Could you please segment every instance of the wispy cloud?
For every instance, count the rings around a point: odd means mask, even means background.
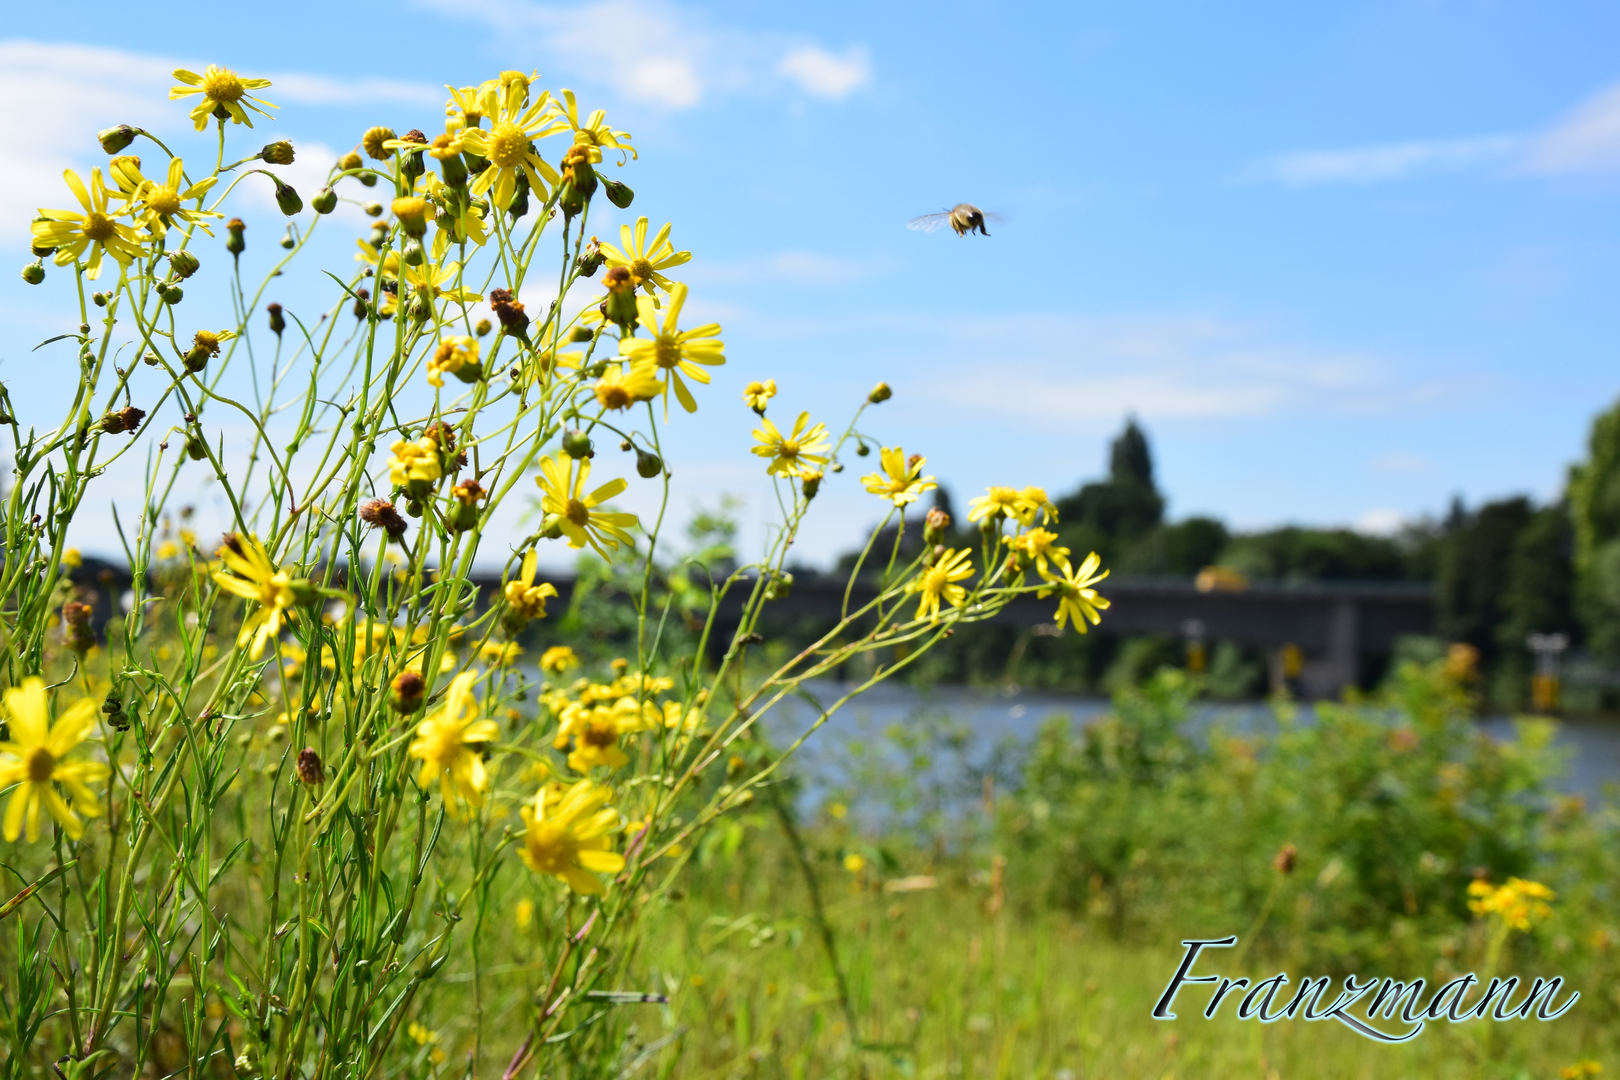
[[[1432,468],[1434,464],[1428,459],[1415,453],[1404,451],[1390,451],[1374,457],[1369,463],[1369,467],[1375,472],[1394,475],[1422,473]]]
[[[68,43],[0,40],[0,100],[28,105],[0,110],[0,203],[11,208],[57,207],[71,197],[60,180],[64,168],[83,169],[104,159],[93,137],[95,131],[124,122],[165,134],[188,130],[187,106],[167,99],[172,69],[204,67],[198,60]],[[275,102],[323,106],[350,106],[385,100],[417,104],[441,102],[443,89],[393,80],[339,80],[309,73],[247,72],[273,79],[273,88],[263,95]],[[322,145],[297,143],[301,159],[291,169],[303,177],[317,161],[328,164],[335,155]],[[0,214],[0,241],[12,243],[27,233],[27,211]],[[276,138],[288,135],[261,121]],[[300,190],[313,191],[307,182]]]
[[[844,257],[804,251],[789,250],[758,258],[721,263],[712,262],[694,263],[688,274],[688,279],[727,284],[765,281],[810,286],[835,286],[849,284],[869,278],[890,268],[890,262],[881,259]]]
[[[503,47],[541,50],[544,63],[571,78],[607,86],[627,100],[677,111],[694,107],[714,93],[756,89],[786,82],[812,97],[840,100],[872,80],[872,66],[864,49],[852,48],[839,55],[793,35],[752,31],[717,23],[697,12],[663,0],[600,0],[570,5],[514,1],[492,6],[479,0],[419,0],[424,6],[499,26]]]
[[[1615,84],[1577,105],[1562,119],[1539,131],[1399,142],[1352,147],[1291,151],[1266,157],[1248,169],[1248,177],[1294,186],[1340,183],[1363,183],[1399,180],[1430,173],[1494,168],[1505,174],[1596,174],[1620,172],[1620,84]]]

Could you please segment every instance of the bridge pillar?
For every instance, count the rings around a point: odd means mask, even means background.
[[[1326,649],[1324,656],[1308,657],[1300,678],[1302,692],[1305,697],[1315,699],[1338,697],[1347,688],[1356,684],[1359,677],[1361,645],[1361,621],[1359,608],[1355,600],[1341,599],[1334,603],[1329,615]]]

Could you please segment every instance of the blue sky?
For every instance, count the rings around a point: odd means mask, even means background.
[[[634,134],[642,159],[612,173],[638,190],[635,210],[674,224],[696,313],[723,323],[729,363],[702,398],[698,421],[675,424],[677,505],[738,493],[752,534],[770,496],[747,446],[752,417],[737,399],[744,381],[775,377],[781,411],[839,419],[880,376],[898,391],[873,417],[872,435],[923,453],[961,500],[988,482],[1041,483],[1057,493],[1101,472],[1107,441],[1131,412],[1149,429],[1173,516],[1211,512],[1243,528],[1293,522],[1387,529],[1404,518],[1442,513],[1450,497],[1555,496],[1595,414],[1619,394],[1620,261],[1620,9],[1602,3],[1500,2],[797,5],[616,0],[576,4],[434,2],[385,8],[279,3],[272,18],[215,7],[206,19],[132,20],[126,5],[77,4],[71,23],[39,8],[13,12],[0,45],[0,88],[13,105],[0,120],[0,234],[22,262],[29,210],[62,203],[60,169],[100,163],[92,132],[122,120],[185,136],[184,107],[164,101],[170,67],[215,62],[274,79],[279,118],[255,131],[293,139],[302,159],[287,171],[301,188],[371,123],[437,128],[445,83],[470,84],[508,67],[534,68]],[[0,280],[0,373],[20,401],[47,403],[61,382],[29,344],[61,329],[64,279],[31,290],[13,272]],[[877,516],[850,471],[829,487],[801,554],[825,560]],[[906,219],[967,199],[1008,217],[988,238],[906,232]],[[363,226],[338,214],[321,257],[341,265]],[[263,251],[282,226],[262,196],[243,213]]]

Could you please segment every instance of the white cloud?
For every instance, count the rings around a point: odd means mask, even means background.
[[[871,78],[871,64],[864,50],[850,49],[840,56],[786,35],[751,31],[715,23],[667,0],[598,0],[569,6],[513,0],[497,6],[477,0],[420,0],[426,6],[464,18],[482,19],[500,30],[503,51],[544,49],[543,63],[559,68],[569,77],[608,86],[626,100],[679,111],[700,105],[712,92],[758,89],[774,78],[786,78],[809,95],[839,100]]]
[[[804,46],[793,50],[783,57],[777,69],[779,74],[797,83],[806,94],[839,101],[871,79],[870,63],[864,49],[850,49],[841,57],[815,46]]]
[[[1432,462],[1420,455],[1404,451],[1392,451],[1374,457],[1369,463],[1370,469],[1379,473],[1396,475],[1422,473],[1432,468]]]
[[[1396,510],[1387,508],[1376,508],[1368,511],[1357,518],[1353,526],[1356,531],[1366,534],[1381,536],[1393,535],[1401,529],[1406,521],[1406,516]]]
[[[17,243],[27,234],[29,213],[36,207],[63,207],[71,197],[60,179],[65,168],[84,170],[106,160],[95,139],[96,131],[123,123],[147,128],[165,137],[190,132],[187,103],[167,100],[173,68],[203,66],[192,60],[68,43],[0,40],[0,100],[28,104],[0,111],[0,204],[12,209],[0,217],[0,242]],[[274,86],[263,95],[272,101],[332,105],[362,104],[381,99],[418,103],[442,101],[443,90],[391,80],[342,81],[311,75],[270,73]],[[329,149],[315,144],[297,144],[301,158],[292,168],[300,176]],[[306,200],[319,184],[292,180]],[[261,120],[254,131],[268,129],[265,141],[285,135]],[[149,154],[153,148],[136,145],[130,152]]]
[[[888,269],[890,265],[886,260],[871,258],[853,258],[802,251],[789,250],[760,258],[724,263],[709,261],[694,265],[687,279],[729,284],[768,281],[811,286],[834,286],[847,284],[870,277]]]
[[[1608,172],[1620,170],[1620,83],[1602,91],[1575,108],[1566,119],[1539,135],[1532,144],[1524,162],[1527,171],[1545,173]]]
[[[1339,182],[1366,182],[1399,179],[1421,172],[1455,170],[1507,159],[1520,150],[1524,141],[1517,136],[1499,135],[1485,137],[1409,142],[1341,149],[1301,151],[1278,155],[1260,164],[1254,171],[1259,176],[1294,186]]]
[[[943,334],[932,354],[945,357],[927,393],[952,404],[1004,416],[1097,426],[1114,425],[1122,415],[1133,412],[1150,420],[1244,418],[1313,412],[1372,412],[1435,396],[1435,388],[1398,383],[1392,363],[1368,353],[1281,341],[1261,326],[1195,314],[1107,317],[1011,317],[983,320],[949,320],[934,327]]]

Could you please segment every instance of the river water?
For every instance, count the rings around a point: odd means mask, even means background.
[[[805,781],[807,802],[865,777],[907,769],[928,774],[920,778],[964,796],[989,773],[999,784],[1015,781],[1019,758],[1043,722],[1056,715],[1081,728],[1110,712],[1109,700],[1023,691],[1009,693],[944,686],[921,692],[902,684],[888,683],[875,687],[842,708],[801,748],[794,770]],[[1604,795],[1605,785],[1620,783],[1620,720],[1576,717],[1559,721],[1554,744],[1565,751],[1566,767],[1555,786],[1594,802]],[[1265,703],[1209,704],[1196,707],[1190,727],[1196,736],[1218,726],[1227,731],[1266,735],[1277,730],[1275,716]],[[767,729],[778,748],[805,730],[819,712],[807,702],[786,700],[767,716]],[[1514,738],[1513,718],[1504,715],[1481,718],[1476,724],[1495,740]],[[849,688],[829,682],[810,685],[809,694],[824,705],[832,703]],[[1315,715],[1311,705],[1300,707],[1299,722],[1309,724]]]

